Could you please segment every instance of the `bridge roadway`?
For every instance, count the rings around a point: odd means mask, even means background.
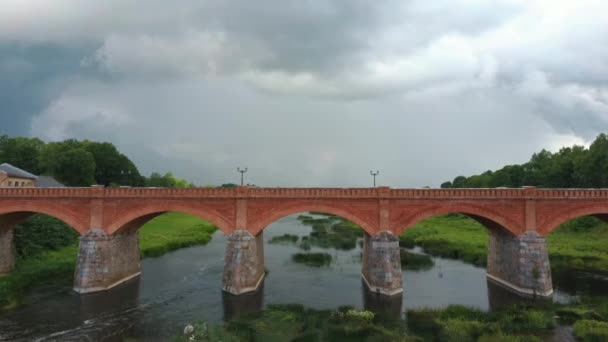
[[[86,188],[0,188],[0,274],[9,273],[14,267],[14,228],[17,223],[35,213],[50,215],[67,223],[81,235],[74,285],[75,291],[84,293],[107,290],[139,275],[141,271],[137,234],[138,228],[156,216],[171,211],[193,214],[213,223],[228,236],[225,257],[223,289],[235,295],[256,290],[264,277],[263,229],[276,220],[291,214],[312,211],[337,215],[356,223],[366,232],[361,277],[373,292],[392,296],[403,291],[399,252],[398,236],[418,222],[432,216],[450,213],[462,213],[478,221],[488,228],[489,235],[487,272],[488,278],[520,294],[548,296],[553,292],[550,268],[544,237],[562,223],[580,216],[593,215],[608,221],[608,189],[538,189],[533,187],[489,189],[392,189],[388,187],[364,188],[260,188],[254,187],[177,189],[155,188],[108,188],[94,186]]]

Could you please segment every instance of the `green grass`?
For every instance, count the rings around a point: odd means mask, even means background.
[[[420,245],[426,253],[437,256],[460,259],[466,262],[485,267],[487,259],[488,234],[486,228],[474,220],[458,215],[447,215],[430,218],[408,229],[400,238],[403,246]],[[591,227],[586,219],[571,221],[559,227],[547,236],[547,242],[551,265],[554,270],[583,270],[602,273],[608,273],[608,224],[596,220]]]
[[[576,227],[577,220],[573,220],[561,226],[552,232],[547,236],[547,240],[550,259],[553,268],[566,268],[604,273],[608,273],[608,224],[600,221],[595,225],[584,229],[580,229]]]
[[[13,307],[19,304],[26,290],[31,287],[44,282],[70,278],[74,272],[78,249],[78,245],[70,245],[57,250],[41,253],[35,256],[18,259],[14,270],[9,274],[0,278],[0,307],[5,309]],[[148,222],[139,230],[140,252],[143,257],[155,257],[180,248],[208,243],[211,239],[213,232],[217,229],[212,225],[194,216],[180,213],[168,213],[159,216]]]
[[[485,227],[473,220],[463,216],[455,215],[446,215],[429,218],[410,228],[406,232],[400,236],[401,245],[407,246],[418,245],[422,247],[426,253],[436,256],[459,259],[480,266],[485,266],[487,257],[488,234]]]
[[[195,245],[203,245],[207,243],[211,240],[212,234],[216,231],[216,227],[209,223],[195,216],[179,213],[168,213],[163,215],[159,216],[145,224],[139,231],[140,252],[143,257],[150,257],[159,256],[174,250]]]

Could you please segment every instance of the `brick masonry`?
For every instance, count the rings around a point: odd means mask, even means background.
[[[399,243],[399,239],[391,233],[385,231],[373,236],[366,234],[365,239],[362,263],[362,278],[372,292],[387,295],[395,295],[403,292],[402,275]]]
[[[8,228],[0,226],[0,276],[4,275],[10,272],[14,269],[15,259],[14,232],[14,228],[12,227]]]
[[[101,291],[109,289],[137,276],[141,273],[140,258],[137,232],[132,232],[113,235],[108,235],[102,230],[94,228],[80,238],[78,259],[75,272],[74,287],[75,292],[84,293]]]
[[[9,188],[0,186],[0,224],[5,230],[4,220],[14,221],[19,213],[39,213],[59,218],[83,235],[74,288],[81,291],[103,290],[139,273],[139,258],[136,238],[129,238],[129,234],[149,218],[163,212],[176,211],[196,215],[211,222],[228,236],[242,228],[255,238],[272,222],[287,215],[309,211],[318,211],[338,215],[359,225],[374,238],[368,238],[362,275],[371,288],[389,293],[401,290],[397,248],[389,247],[398,243],[383,241],[378,232],[390,231],[395,237],[427,217],[456,212],[463,213],[490,224],[489,228],[508,232],[510,239],[498,234],[492,237],[489,259],[489,278],[527,293],[531,291],[546,294],[551,292],[550,274],[543,236],[570,219],[582,216],[608,214],[608,189],[538,189],[531,187],[519,189],[392,189],[388,187],[360,188],[261,188],[253,187],[170,189],[158,188],[107,188],[100,186],[85,188]],[[227,249],[227,269],[224,276],[225,287],[230,293],[247,291],[263,278],[263,247],[260,241],[250,242],[244,233],[238,233]],[[12,243],[4,231],[0,236],[0,267],[11,269],[13,264]],[[91,227],[100,229],[91,233]],[[378,247],[369,247],[379,241]]]
[[[225,255],[223,279],[223,290],[232,294],[240,294],[257,290],[261,283],[264,277],[264,245],[262,232],[255,237],[246,230],[237,230],[228,236]]]
[[[519,236],[514,236],[509,233],[499,229],[489,229],[489,238],[487,266],[488,279],[523,295],[540,296],[550,296],[553,292],[550,266],[545,239],[536,232],[528,231]]]

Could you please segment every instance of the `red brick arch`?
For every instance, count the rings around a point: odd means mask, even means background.
[[[348,205],[344,205],[344,203],[336,202],[332,204],[326,203],[303,203],[300,201],[282,203],[281,205],[265,208],[250,216],[250,225],[248,230],[254,235],[256,235],[272,223],[284,217],[294,214],[310,212],[319,212],[336,215],[352,222],[358,225],[369,234],[374,234],[378,231],[377,224],[370,222],[370,218],[366,217],[356,209],[351,209]]]
[[[553,216],[548,217],[548,219],[540,223],[540,225],[538,228],[538,232],[543,236],[548,234],[562,224],[570,220],[581,217],[585,216],[594,215],[608,215],[608,203],[600,203],[593,205],[585,205],[566,210],[563,210],[557,213]]]
[[[131,209],[125,212],[115,220],[107,224],[106,233],[111,234],[118,233],[131,226],[135,222],[140,225],[133,228],[137,229],[147,221],[161,214],[169,212],[179,212],[193,215],[211,223],[217,227],[226,234],[230,234],[234,230],[232,224],[212,209],[208,209],[203,206],[191,206],[179,204],[168,203],[164,204],[160,204],[146,205],[135,209]]]
[[[398,236],[414,225],[424,220],[434,216],[443,215],[453,213],[458,213],[468,215],[480,222],[485,221],[490,221],[494,227],[499,227],[509,232],[514,235],[518,235],[523,232],[523,228],[522,224],[507,216],[501,214],[491,209],[468,204],[449,204],[445,205],[439,205],[420,209],[402,220],[392,223],[395,227],[395,232]]]
[[[82,235],[88,231],[88,216],[84,215],[84,216],[77,212],[73,212],[60,204],[54,204],[47,202],[38,202],[27,201],[29,202],[16,203],[5,205],[7,204],[0,205],[0,215],[5,215],[17,213],[23,213],[42,214],[50,216],[62,221]]]

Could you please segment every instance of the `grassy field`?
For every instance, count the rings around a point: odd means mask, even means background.
[[[448,215],[430,218],[410,228],[400,238],[403,246],[419,245],[429,254],[445,257],[461,259],[466,262],[482,266],[486,265],[488,237],[486,228],[472,219],[458,215]],[[547,241],[552,268],[585,270],[603,273],[608,273],[608,224],[597,221],[574,220],[562,225],[547,236]]]
[[[8,275],[0,278],[0,308],[9,308],[18,305],[26,289],[42,282],[62,278],[70,279],[74,271],[78,248],[76,244],[53,251],[48,252],[32,257],[18,259],[15,270]],[[180,213],[168,213],[157,217],[144,225],[139,231],[140,252],[143,257],[150,257],[159,256],[173,250],[194,245],[202,245],[208,243],[216,229],[213,225],[194,216]]]

